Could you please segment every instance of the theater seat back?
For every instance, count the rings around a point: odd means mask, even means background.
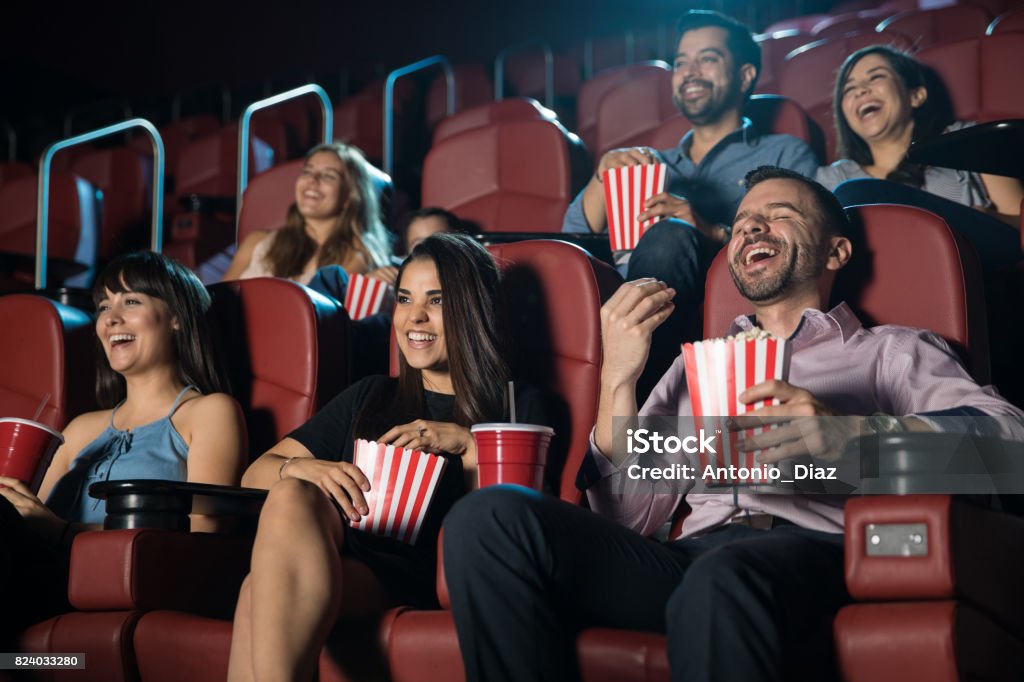
[[[289,280],[269,277],[216,284],[210,288],[213,299],[211,317],[219,334],[234,395],[244,409],[249,431],[250,452],[254,458],[313,416],[317,410],[348,384],[349,370],[348,317],[339,304]]]
[[[434,145],[423,162],[422,205],[443,207],[489,232],[558,232],[572,195],[573,160],[568,133],[558,123],[537,119],[504,121],[465,131]]]
[[[458,112],[487,103],[493,99],[493,89],[488,71],[481,65],[475,64],[455,65],[453,72],[456,93],[455,102],[455,111]],[[432,79],[427,92],[426,108],[427,126],[432,129],[447,116],[447,101],[446,80],[443,74]]]
[[[482,104],[463,110],[459,110],[456,114],[440,121],[434,131],[433,143],[436,144],[463,131],[486,126],[503,121],[539,119],[556,121],[554,112],[542,106],[537,100],[527,97],[516,97]]]
[[[652,68],[642,75],[628,80],[613,88],[603,95],[598,106],[592,154],[595,165],[606,152],[617,148],[635,146],[642,143],[653,130],[677,113],[672,100],[671,81],[672,77],[671,70]]]
[[[575,477],[588,446],[589,433],[596,419],[601,359],[600,307],[623,281],[608,264],[594,258],[577,246],[558,241],[536,240],[488,246],[489,250],[503,270],[503,288],[508,314],[508,326],[519,354],[514,368],[516,378],[550,392],[557,398],[548,411],[556,432],[549,457],[549,466],[562,473],[556,486],[562,498],[575,503],[582,497],[575,486]]]
[[[95,408],[95,332],[92,318],[84,312],[37,295],[14,294],[0,297],[0,393],[0,416],[31,419],[42,404],[37,420],[57,430],[63,429],[71,418]]]
[[[96,263],[100,215],[100,198],[93,186],[83,178],[67,172],[51,172],[48,232],[48,259],[50,263],[50,278],[47,284],[52,286],[74,275],[91,272]],[[0,188],[0,252],[22,257],[19,269],[32,262],[36,254],[38,176],[34,174],[16,179]],[[77,286],[84,286],[90,282],[79,282]]]
[[[984,302],[982,298],[980,267],[974,250],[958,237],[941,218],[925,210],[907,206],[878,204],[853,207],[850,212],[855,225],[853,258],[836,279],[832,305],[845,300],[866,326],[896,324],[932,330],[944,338],[956,350],[975,379],[982,383],[989,382],[988,344]],[[704,310],[705,337],[724,337],[735,316],[752,313],[751,305],[737,291],[728,269],[726,249],[722,249],[714,261],[707,276]]]
[[[101,232],[99,247],[99,258],[109,259],[118,253],[144,247],[148,243],[147,214],[151,209],[152,183],[152,161],[131,146],[98,150],[75,161],[72,170],[103,192]]]
[[[974,37],[978,37],[984,34],[991,18],[985,10],[974,4],[958,4],[927,10],[913,10],[899,13],[883,21],[878,25],[877,30],[883,33],[896,32],[907,36],[919,47]]]
[[[200,137],[188,143],[180,152],[174,172],[175,184],[175,198],[179,199],[194,194],[201,196],[224,197],[234,197],[237,191],[238,145],[238,126],[236,122],[218,131]],[[275,163],[274,150],[254,132],[250,135],[249,174],[250,178],[268,169]]]
[[[579,135],[590,150],[597,150],[597,129],[599,107],[604,96],[620,85],[634,79],[648,77],[652,74],[656,77],[661,77],[668,67],[664,62],[650,62],[613,68],[599,73],[582,84],[577,99],[577,124],[576,129]]]

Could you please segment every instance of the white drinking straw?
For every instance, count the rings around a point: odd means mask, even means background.
[[[37,421],[41,413],[49,399],[51,397],[51,393],[47,392],[43,397],[36,410],[32,418],[32,421]]]

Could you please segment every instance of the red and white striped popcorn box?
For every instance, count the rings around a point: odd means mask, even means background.
[[[637,221],[637,216],[644,211],[644,203],[651,197],[664,191],[666,182],[667,168],[666,164],[646,164],[609,169],[603,173],[602,178],[605,194],[606,210],[610,243],[613,251],[634,249],[644,233],[658,219],[653,219],[642,222]]]
[[[381,280],[360,274],[352,274],[349,279],[345,297],[344,306],[351,320],[360,320],[378,313],[391,289],[390,285]]]
[[[771,379],[787,380],[788,366],[785,340],[772,338],[760,339],[730,338],[683,344],[683,350],[686,376],[694,418],[695,429],[712,433],[720,429],[724,436],[716,439],[716,454],[699,452],[701,473],[710,464],[716,467],[752,468],[757,466],[756,456],[760,451],[742,452],[739,447],[740,432],[726,432],[726,419],[764,406],[780,404],[777,399],[749,404],[740,403],[738,396],[747,389]],[[720,478],[704,483],[726,485],[767,483],[767,476],[756,480],[749,477]],[[745,435],[755,435],[763,432],[763,428],[747,429]]]
[[[357,521],[348,522],[352,527],[378,535],[392,537],[409,544],[415,543],[437,489],[447,463],[444,457],[423,452],[360,439],[356,441],[353,462],[370,481],[370,490],[363,494],[370,512]]]

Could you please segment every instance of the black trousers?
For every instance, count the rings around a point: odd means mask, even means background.
[[[473,493],[456,504],[445,521],[444,564],[459,641],[469,681],[566,681],[580,678],[573,640],[584,626],[610,627],[666,633],[673,681],[829,680],[836,677],[831,624],[835,612],[849,600],[843,577],[843,536],[784,525],[768,532],[734,524],[701,537],[665,543],[652,541],[582,508],[514,486],[498,486]]]
[[[68,600],[68,574],[71,554],[62,547],[57,547],[36,535],[26,524],[16,509],[4,498],[0,498],[0,651],[17,651],[15,647],[16,638],[20,631],[32,624],[71,610]]]

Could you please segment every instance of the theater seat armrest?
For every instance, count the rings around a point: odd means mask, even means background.
[[[95,531],[78,534],[72,546],[69,586],[69,600],[76,609],[86,611],[171,609],[213,617],[229,618],[233,612],[241,583],[248,571],[253,537],[144,529]]]
[[[859,600],[896,601],[955,599],[967,601],[1013,632],[1024,632],[1024,612],[1014,606],[1024,602],[1024,583],[1019,578],[1019,567],[1024,564],[1024,519],[989,510],[947,495],[908,495],[854,498],[847,502],[845,513],[845,575],[850,595]]]

